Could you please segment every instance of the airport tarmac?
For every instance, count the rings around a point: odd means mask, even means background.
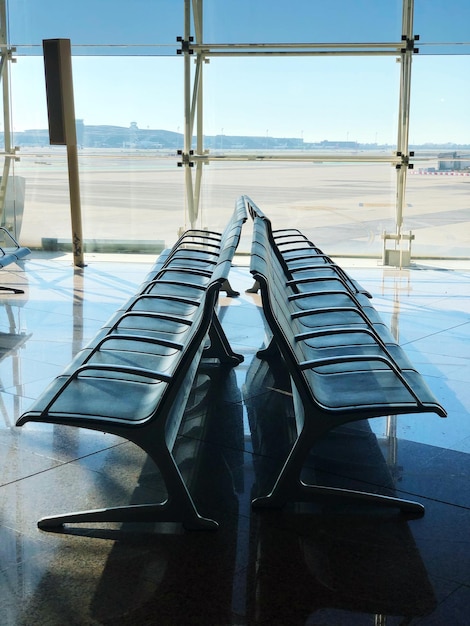
[[[223,161],[204,165],[197,227],[219,230],[223,228],[238,196],[246,193],[269,215],[275,228],[296,227],[305,231],[317,245],[332,255],[361,256],[381,258],[383,247],[382,232],[395,233],[397,170],[389,163],[280,162],[276,161],[235,162]],[[96,151],[79,155],[83,240],[133,241],[138,249],[138,242],[159,241],[166,247],[174,242],[179,230],[190,226],[185,188],[185,169],[178,166],[178,157],[150,152]],[[412,231],[415,238],[412,244],[412,256],[439,258],[468,258],[470,246],[470,176],[426,176],[410,170],[407,177],[407,189],[403,220],[403,232]],[[43,238],[71,240],[66,152],[46,149],[40,153],[22,153],[20,161],[15,165],[15,175],[25,178],[24,214],[20,236],[23,245],[40,248]],[[240,245],[240,251],[250,252],[251,229],[248,223]],[[197,171],[195,167],[190,170],[194,185]]]

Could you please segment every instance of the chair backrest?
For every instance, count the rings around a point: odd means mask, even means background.
[[[295,293],[271,244],[266,220],[256,216],[254,220],[251,272],[260,285],[264,313],[273,334],[274,340],[285,362],[305,406],[315,406],[318,412],[335,414],[338,424],[357,419],[392,414],[419,412],[435,412],[442,416],[446,414],[418,372],[412,368],[402,371],[378,337],[374,337],[373,325],[363,324],[375,341],[362,343],[360,350],[356,348],[359,326],[350,327],[350,345],[344,343],[344,334],[347,326],[336,328],[336,317],[327,332],[338,337],[338,354],[321,359],[310,344],[308,329],[302,316],[298,315],[292,297]],[[397,344],[396,350],[402,350]]]

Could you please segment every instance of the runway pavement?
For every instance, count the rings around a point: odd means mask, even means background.
[[[396,170],[392,165],[380,163],[224,162],[204,165],[200,212],[198,226],[218,230],[222,229],[239,195],[248,194],[271,218],[275,227],[299,227],[328,253],[337,255],[382,256],[382,232],[395,232]],[[136,242],[158,240],[170,245],[175,241],[179,229],[189,227],[185,193],[184,170],[177,166],[178,156],[147,151],[134,152],[96,150],[79,153],[81,199],[84,240],[111,240]],[[442,258],[470,257],[470,177],[408,175],[403,229],[415,235],[413,255]],[[20,235],[22,244],[39,247],[43,238],[71,239],[66,155],[64,151],[47,148],[42,152],[22,153],[14,173],[26,179],[23,223]],[[248,223],[239,249],[249,252],[251,232]],[[194,181],[196,167],[190,171]]]

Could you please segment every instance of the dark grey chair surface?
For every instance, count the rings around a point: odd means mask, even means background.
[[[200,270],[202,256],[178,255],[182,244],[186,245],[187,239],[184,235],[154,268],[137,292],[102,328],[88,345],[81,350],[61,375],[57,377],[16,423],[20,426],[32,421],[66,425],[107,432],[124,438],[141,447],[159,468],[167,489],[167,500],[157,503],[116,507],[65,514],[41,519],[38,524],[42,529],[53,529],[68,523],[97,522],[136,522],[178,521],[190,529],[217,528],[217,521],[200,516],[173,456],[172,450],[201,358],[217,359],[224,367],[234,367],[244,358],[233,352],[218,319],[216,308],[219,291],[226,284],[246,213],[243,202],[238,204],[226,230],[231,235],[226,239],[221,235],[219,248],[206,269]]]
[[[363,419],[395,414],[433,412],[445,418],[445,411],[369,303],[366,307],[359,294],[351,294],[350,284],[342,283],[340,278],[316,281],[314,292],[307,294],[299,289],[301,285],[293,279],[276,246],[269,220],[261,212],[250,210],[253,220],[253,242],[250,269],[261,291],[263,309],[270,335],[268,346],[258,352],[258,356],[269,361],[282,359],[291,377],[298,434],[290,453],[269,495],[253,500],[256,506],[281,507],[288,501],[309,499],[313,496],[341,496],[380,505],[395,507],[417,514],[425,512],[421,504],[379,494],[358,492],[302,483],[300,476],[306,456],[316,441],[326,433],[343,424]]]

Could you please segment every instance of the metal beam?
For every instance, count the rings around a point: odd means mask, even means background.
[[[6,10],[6,0],[0,0],[0,44],[1,48],[0,55],[0,80],[2,84],[3,106],[4,151],[4,158],[2,176],[0,186],[0,225],[5,225],[5,209],[6,193],[10,172],[12,159],[17,159],[16,154],[16,148],[12,148],[11,135],[10,85],[10,64],[13,60],[12,55],[15,49],[8,47],[8,40]],[[16,219],[13,228],[13,234],[16,239]]]

